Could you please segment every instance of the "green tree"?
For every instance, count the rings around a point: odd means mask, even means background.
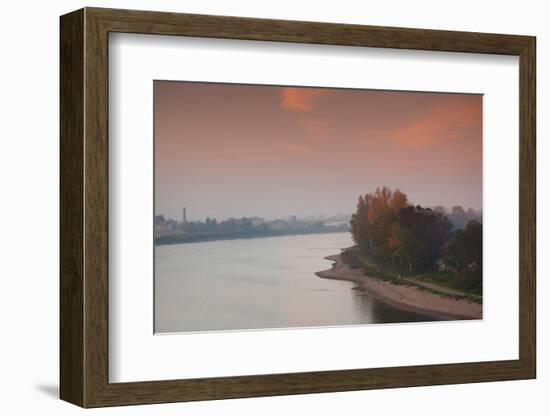
[[[411,272],[417,269],[419,260],[422,255],[422,245],[420,241],[418,241],[412,230],[404,227],[397,221],[392,227],[388,243],[388,247],[391,252],[393,258],[397,263],[399,267]]]
[[[456,230],[453,234],[449,242],[446,246],[443,258],[445,264],[457,273],[457,281],[459,286],[467,290],[482,293],[482,258],[482,224],[474,220],[468,222],[465,228]]]
[[[418,205],[414,207],[410,206],[402,209],[399,214],[399,223],[402,228],[410,231],[416,241],[414,248],[414,267],[415,271],[423,272],[433,268],[442,255],[444,247],[451,235],[452,225],[448,218],[444,215],[429,208],[424,208]]]

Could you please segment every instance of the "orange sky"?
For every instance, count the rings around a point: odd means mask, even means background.
[[[208,215],[220,219],[256,215],[267,218],[294,215],[353,213],[359,195],[382,185],[401,188],[412,202],[426,206],[442,205],[446,206],[459,205],[481,209],[482,191],[482,95],[475,95],[246,85],[155,81],[155,193],[156,213],[179,219],[182,205],[186,205],[189,218],[196,221]]]

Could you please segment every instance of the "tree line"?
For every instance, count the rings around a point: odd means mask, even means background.
[[[407,195],[398,189],[393,190],[384,186],[359,197],[356,211],[352,216],[350,224],[351,234],[361,254],[373,258],[378,262],[386,264],[403,273],[414,274],[444,271],[451,276],[456,286],[477,293],[481,293],[482,285],[482,224],[476,220],[471,220],[462,228],[454,229],[453,224],[443,211],[410,204]]]

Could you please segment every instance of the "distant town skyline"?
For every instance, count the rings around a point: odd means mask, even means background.
[[[328,220],[337,219],[341,220],[345,217],[351,220],[352,213],[317,214],[303,215],[294,215],[272,216],[250,215],[217,216],[207,215],[202,217],[194,216],[189,217],[186,211],[185,218],[181,209],[178,216],[171,216],[157,211],[155,213],[155,217],[162,216],[166,221],[171,220],[178,222],[176,223],[187,222],[199,222],[204,221],[208,218],[211,220],[226,221],[224,220],[247,218],[251,219],[258,218],[266,221],[281,220],[289,220],[294,219],[311,221],[316,220]],[[451,213],[453,207],[444,207],[446,215]],[[469,210],[474,208],[461,206],[466,214],[470,214]],[[476,215],[482,215],[482,210],[474,210]],[[437,208],[441,206],[436,205],[434,206],[430,206],[427,208]]]
[[[258,216],[266,218],[348,215],[354,212],[358,197],[383,185],[403,190],[412,203],[430,207],[441,205],[448,208],[458,205],[478,211],[482,209],[482,96],[478,95],[244,85],[155,81],[155,213],[181,221],[183,205],[187,207],[187,218],[191,221],[203,220],[208,216],[221,219]]]

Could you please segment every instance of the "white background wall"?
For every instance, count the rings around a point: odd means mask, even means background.
[[[30,2],[22,0],[3,4],[1,17],[0,108],[0,186],[2,202],[0,206],[0,258],[1,262],[0,309],[1,334],[0,351],[0,409],[3,414],[44,414],[67,415],[84,412],[78,408],[58,400],[58,173],[59,150],[58,143],[58,16],[83,6],[95,6],[302,20],[537,35],[538,45],[538,214],[538,317],[539,343],[538,380],[312,395],[92,410],[87,414],[200,415],[222,415],[339,414],[476,415],[488,414],[511,415],[515,414],[546,415],[549,411],[550,365],[544,351],[549,332],[542,329],[549,312],[542,301],[550,295],[544,276],[549,264],[543,260],[543,248],[550,231],[541,214],[549,206],[548,195],[542,191],[549,172],[543,165],[550,162],[550,147],[544,140],[545,102],[550,101],[550,86],[545,65],[550,53],[550,29],[545,1],[406,1],[364,2],[341,0],[307,2],[295,0],[261,1],[234,0],[223,2],[213,0],[173,1],[79,1],[59,0]]]

